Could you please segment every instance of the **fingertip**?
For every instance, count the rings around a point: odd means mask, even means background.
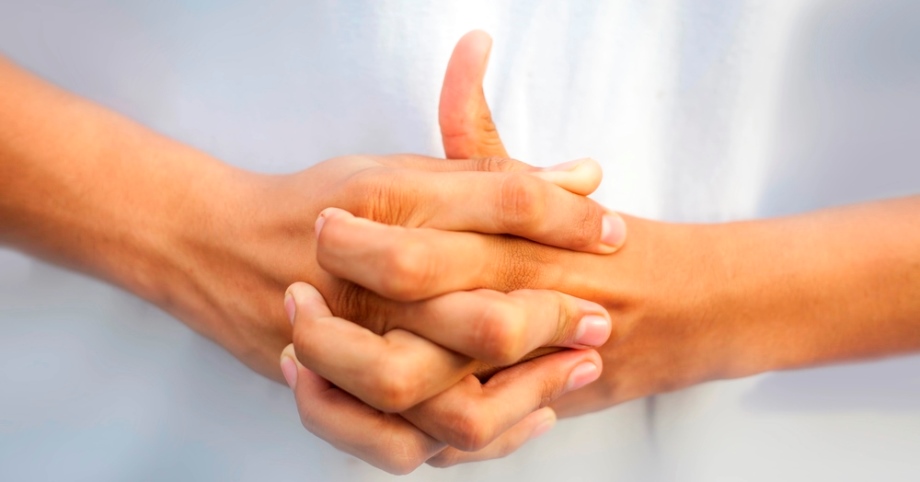
[[[280,359],[282,360],[286,357],[296,359],[296,352],[293,343],[286,346],[281,352]]]
[[[291,318],[292,322],[297,318],[297,313],[303,310],[306,315],[314,317],[325,316],[331,316],[331,313],[321,293],[312,285],[305,282],[296,282],[288,287],[285,297],[285,308],[290,310],[288,313]],[[288,299],[292,299],[291,308],[288,308]]]
[[[535,423],[534,428],[529,437],[528,440],[532,440],[539,437],[547,432],[554,427],[557,421],[557,416],[554,410],[550,407],[545,407],[533,412],[532,416],[537,420]]]
[[[573,299],[578,309],[582,315],[591,314],[595,314],[609,318],[609,313],[605,307],[599,303],[569,295],[565,295]]]
[[[486,55],[491,49],[493,41],[491,36],[486,31],[479,29],[475,29],[463,35],[458,42],[458,46],[462,44],[466,46],[463,48],[470,48],[472,53],[479,54],[485,52]]]
[[[317,219],[317,223],[324,222],[329,219],[339,217],[343,217],[354,218],[355,216],[348,211],[340,208],[332,207],[328,207],[319,212]],[[317,229],[317,236],[318,236],[320,229]]]
[[[541,169],[541,171],[546,172],[573,172],[580,168],[584,164],[591,160],[591,158],[587,157],[569,161],[568,161],[544,168]]]
[[[599,378],[601,372],[601,368],[595,360],[587,360],[581,362],[573,368],[566,383],[563,393],[567,393],[583,387],[595,381]]]
[[[321,211],[317,218],[315,229],[318,245],[317,249],[321,251],[326,244],[330,242],[334,244],[338,243],[344,237],[355,235],[351,228],[358,227],[371,226],[379,224],[369,219],[358,217],[348,211],[338,208],[330,207]],[[321,236],[321,231],[328,233],[326,236]]]
[[[466,33],[462,38],[476,39],[479,41],[486,41],[491,42],[492,40],[491,36],[485,30],[479,29],[475,29]]]
[[[599,186],[602,181],[603,171],[599,163],[590,157],[563,163],[533,172],[534,176],[556,185],[572,193],[585,196],[594,192]]]
[[[338,217],[355,217],[350,213],[342,209],[333,207],[329,207],[322,210],[318,215],[314,225],[314,235],[318,240],[327,220]]]
[[[290,285],[287,289],[286,296],[292,298],[297,304],[301,304],[308,298],[319,294],[315,287],[308,283],[299,281]]]
[[[608,341],[613,331],[612,320],[610,314],[604,306],[594,302],[569,295],[564,295],[568,298],[567,321],[572,328],[565,330],[567,337],[561,346],[573,348],[600,347]]]
[[[599,372],[603,372],[603,358],[599,352],[595,349],[586,349],[588,359],[597,366]]]
[[[288,358],[283,358],[280,365],[282,373],[287,384],[291,390],[295,390],[297,382],[297,368],[296,364],[292,359]]]
[[[290,389],[294,390],[296,388],[297,380],[298,365],[294,351],[293,344],[289,344],[283,350],[280,357],[280,368],[284,378]]]
[[[610,319],[604,316],[594,314],[590,314],[581,318],[576,329],[574,343],[581,346],[598,347],[606,343],[609,338],[612,331],[612,327]]]
[[[296,303],[290,291],[286,291],[284,297],[284,307],[290,323],[293,325],[296,315]]]
[[[621,248],[625,243],[627,235],[627,227],[624,219],[617,213],[608,211],[603,215],[602,224],[601,242],[606,254],[615,252]]]

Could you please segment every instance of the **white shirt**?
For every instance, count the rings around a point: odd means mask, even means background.
[[[283,2],[195,2],[95,1],[76,7],[62,0],[0,3],[0,51],[52,81],[233,164],[261,171],[290,173],[339,154],[408,152],[440,155],[436,110],[443,70],[456,39],[473,27],[490,31],[495,41],[485,88],[504,141],[513,156],[540,166],[590,155],[604,163],[606,181],[595,197],[609,207],[658,219],[711,222],[789,213],[920,190],[919,136],[915,133],[920,105],[920,11],[910,0],[647,2],[643,1]],[[389,476],[333,449],[301,428],[289,390],[255,375],[222,350],[148,304],[109,286],[6,251],[0,251],[0,480],[389,480]],[[424,467],[405,480],[884,480],[910,480],[920,469],[915,455],[920,449],[920,359],[911,357],[890,361],[767,375],[705,385],[620,406],[558,424],[552,431],[503,460],[443,470]]]

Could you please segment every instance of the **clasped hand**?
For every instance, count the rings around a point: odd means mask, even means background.
[[[611,254],[622,244],[626,230],[622,220],[585,197],[600,183],[600,169],[592,160],[580,160],[542,171],[508,159],[492,125],[467,125],[473,121],[491,123],[480,87],[481,76],[467,74],[484,68],[483,39],[474,34],[458,43],[445,81],[441,125],[448,154],[460,154],[480,160],[435,160],[413,157],[339,159],[317,167],[340,170],[344,164],[379,163],[349,178],[344,199],[364,199],[360,204],[350,203],[355,213],[332,207],[321,212],[315,222],[316,263],[328,277],[316,284],[296,283],[288,288],[283,304],[293,327],[293,343],[282,352],[281,370],[295,394],[302,422],[308,430],[338,447],[392,473],[408,473],[424,462],[439,466],[503,456],[551,427],[557,418],[548,403],[597,379],[602,368],[601,356],[593,349],[605,343],[612,332],[609,314],[603,306],[556,291],[520,288],[531,283],[541,244],[596,254]],[[327,289],[344,283],[350,289]],[[570,348],[559,352],[541,347]]]

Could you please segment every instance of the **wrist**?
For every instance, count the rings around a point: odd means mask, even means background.
[[[169,310],[182,303],[193,288],[187,285],[196,274],[196,257],[201,256],[194,247],[227,242],[232,233],[229,214],[237,204],[237,178],[244,175],[204,154],[183,146],[170,142],[155,154],[157,161],[149,163],[158,173],[130,192],[131,213],[123,221],[117,231],[127,240],[119,257],[110,258],[107,266],[116,282],[137,295]]]
[[[714,225],[676,224],[636,218],[626,218],[631,238],[620,251],[606,259],[603,278],[606,287],[599,301],[608,308],[614,321],[615,336],[602,348],[606,366],[626,365],[643,367],[635,369],[644,375],[629,380],[614,397],[620,401],[680,388],[708,380],[734,377],[750,367],[738,359],[738,353],[728,341],[737,336],[733,332],[745,329],[726,305],[726,289],[731,283],[732,266],[722,242],[722,228]]]
[[[655,249],[644,256],[643,265],[648,277],[634,297],[637,301],[629,309],[636,326],[667,327],[668,333],[655,333],[656,338],[671,338],[680,349],[674,352],[680,370],[675,370],[673,386],[684,386],[711,380],[737,378],[807,363],[806,334],[795,326],[796,308],[783,309],[792,306],[786,293],[794,281],[787,274],[788,260],[777,254],[784,245],[785,231],[763,221],[714,224],[686,224],[650,223],[647,243]],[[637,231],[630,226],[631,235]]]
[[[145,269],[132,274],[133,291],[171,313],[193,329],[218,343],[251,368],[271,378],[280,379],[277,362],[278,353],[290,342],[290,325],[284,312],[282,301],[285,289],[296,280],[310,280],[310,269],[314,265],[312,223],[308,208],[299,203],[304,196],[303,185],[290,182],[292,176],[270,176],[247,172],[213,162],[203,162],[206,166],[194,176],[182,180],[181,205],[173,216],[165,216],[161,236],[143,256]],[[293,192],[287,187],[300,187],[299,192]]]

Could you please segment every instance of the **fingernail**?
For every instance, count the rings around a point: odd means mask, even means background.
[[[571,171],[575,169],[582,164],[591,158],[583,158],[558,164],[544,169],[546,171]]]
[[[566,385],[565,391],[568,392],[578,389],[598,379],[600,372],[598,368],[594,363],[588,362],[583,362],[574,368],[570,375]]]
[[[607,213],[603,216],[602,225],[602,232],[601,241],[606,245],[615,249],[620,247],[625,241],[627,229],[624,220],[618,215],[614,213]]]
[[[575,342],[582,345],[595,347],[603,345],[607,340],[611,332],[611,322],[606,317],[595,315],[589,315],[584,317],[580,320],[575,333]]]
[[[535,427],[529,438],[531,440],[536,438],[544,434],[550,430],[555,424],[557,419],[554,414],[549,415]]]
[[[296,304],[293,295],[289,291],[285,293],[284,300],[284,307],[290,322],[293,326],[296,312]]]
[[[321,212],[318,216],[315,222],[314,229],[316,238],[319,238],[321,232],[324,225],[326,219],[325,216],[325,212]]]
[[[286,356],[282,358],[280,365],[283,375],[288,385],[292,390],[296,387],[297,375],[297,369],[296,362],[292,359]]]

